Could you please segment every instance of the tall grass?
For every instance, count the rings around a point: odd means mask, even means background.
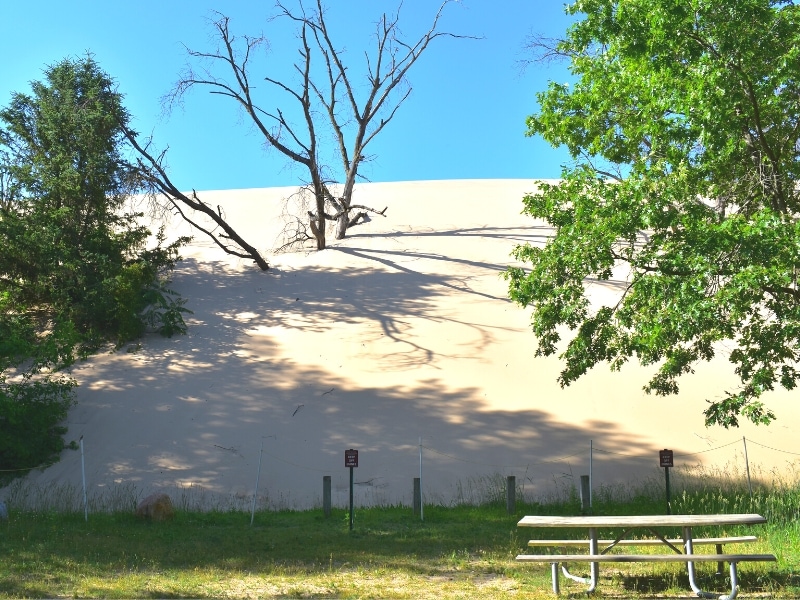
[[[82,491],[66,485],[43,489],[21,483],[3,491],[10,510],[9,520],[0,523],[0,598],[33,597],[139,598],[143,597],[352,598],[529,598],[551,598],[549,566],[516,564],[514,556],[525,551],[528,532],[515,526],[523,514],[580,515],[581,505],[575,486],[555,481],[552,492],[532,497],[520,481],[516,515],[505,514],[505,476],[496,474],[468,480],[455,487],[453,497],[426,504],[424,522],[407,506],[381,506],[356,509],[354,531],[350,532],[347,511],[337,507],[327,520],[320,511],[267,510],[271,499],[260,498],[253,527],[249,515],[251,497],[211,495],[198,487],[170,491],[177,510],[175,520],[165,523],[145,523],[133,517],[133,508],[144,493],[129,485],[94,493],[89,500],[89,520],[84,520]],[[787,598],[800,597],[800,483],[792,475],[763,474],[751,492],[745,481],[721,472],[691,467],[674,470],[672,509],[674,513],[757,512],[768,518],[768,525],[751,528],[710,528],[702,534],[756,533],[760,539],[746,551],[776,553],[778,564],[740,564],[741,598],[753,594]],[[602,569],[601,593],[620,598],[688,597],[685,570],[675,565],[636,564]],[[652,477],[624,486],[600,487],[594,491],[592,511],[597,514],[657,514],[665,511],[663,474],[655,470]],[[726,590],[727,582],[713,575],[713,565],[700,568],[701,584],[710,589]],[[565,591],[581,594],[582,585],[564,582]],[[567,537],[579,532],[554,530],[542,534]]]

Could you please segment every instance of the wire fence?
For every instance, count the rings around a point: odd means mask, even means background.
[[[186,456],[174,456],[139,466],[130,458],[92,456],[90,439],[80,441],[80,453],[66,453],[60,462],[43,471],[35,471],[0,491],[0,499],[25,508],[106,511],[130,507],[155,489],[168,491],[182,508],[205,510],[305,509],[322,506],[322,478],[332,478],[333,506],[346,506],[349,489],[342,451],[320,446],[319,456],[309,460],[314,451],[299,452],[297,445],[277,444],[278,448],[265,447],[266,435],[257,447],[212,444],[214,463],[198,477]],[[522,501],[554,501],[576,494],[581,476],[590,476],[590,493],[635,494],[649,485],[658,490],[659,465],[657,452],[611,449],[587,440],[555,455],[522,452],[478,443],[471,449],[444,439],[442,445],[420,438],[414,443],[361,448],[361,464],[354,481],[356,505],[413,505],[415,478],[424,504],[478,504],[505,500],[507,478],[513,475]],[[715,488],[770,486],[800,479],[795,465],[799,452],[743,437],[695,451],[675,451],[674,490],[702,487]],[[22,473],[30,469],[2,470],[2,474]]]

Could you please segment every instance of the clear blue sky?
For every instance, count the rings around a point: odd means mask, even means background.
[[[261,81],[266,74],[291,81],[291,63],[298,57],[295,27],[286,20],[269,20],[276,11],[272,1],[146,0],[131,2],[80,0],[0,0],[0,21],[3,25],[0,47],[0,105],[7,106],[12,91],[29,91],[29,81],[41,79],[44,66],[91,51],[102,68],[117,81],[138,132],[153,135],[157,147],[169,146],[168,162],[172,179],[180,188],[203,190],[296,185],[303,174],[275,151],[265,151],[258,135],[231,101],[197,89],[187,96],[183,109],[164,116],[161,102],[188,60],[183,45],[198,50],[214,50],[209,21],[215,9],[231,17],[231,30],[238,35],[265,35],[270,41],[269,51],[254,59],[251,76],[258,84],[254,96],[265,110],[292,104]],[[541,140],[524,137],[525,117],[536,110],[535,92],[544,89],[549,79],[567,81],[566,65],[533,66],[521,73],[517,62],[529,56],[524,49],[527,36],[535,31],[554,37],[562,35],[569,23],[560,0],[465,0],[448,6],[440,23],[443,30],[484,39],[437,39],[408,74],[414,91],[393,120],[367,150],[377,157],[362,170],[371,181],[394,181],[463,178],[558,178],[562,164],[570,159],[563,150],[553,150]],[[398,0],[328,0],[328,26],[355,72],[364,65],[364,51],[373,45],[373,24],[384,11],[394,12]],[[439,5],[439,0],[405,0],[399,20],[407,40],[415,39],[426,30]]]

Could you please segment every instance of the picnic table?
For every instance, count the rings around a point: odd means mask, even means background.
[[[519,521],[518,526],[540,528],[584,528],[587,533],[586,540],[531,540],[529,545],[559,547],[584,544],[588,546],[589,554],[525,554],[517,556],[517,560],[528,562],[549,562],[552,568],[553,592],[559,593],[558,568],[559,563],[576,562],[590,563],[590,578],[575,577],[563,566],[564,576],[589,584],[587,592],[592,593],[597,587],[600,562],[682,562],[687,564],[690,587],[699,597],[732,600],[738,595],[737,563],[747,561],[775,561],[776,557],[771,554],[737,554],[721,552],[724,544],[754,541],[754,537],[693,538],[693,528],[703,526],[746,525],[765,523],[767,519],[757,514],[714,514],[708,515],[590,516],[525,516]],[[729,562],[731,581],[731,593],[719,596],[702,590],[696,582],[695,562]],[[666,554],[618,554],[609,552],[612,548],[628,545],[639,545],[643,543],[666,545],[673,552]],[[613,540],[602,540],[603,549],[597,533],[600,528],[620,530],[620,534]],[[669,539],[659,532],[664,528],[681,528],[681,540]],[[695,546],[712,543],[718,548],[715,554],[700,554],[695,552]],[[651,538],[629,540],[625,539],[633,531],[649,533]]]

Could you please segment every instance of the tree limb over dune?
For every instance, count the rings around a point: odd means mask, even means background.
[[[182,193],[170,180],[163,165],[163,161],[166,151],[161,152],[156,158],[149,150],[150,142],[142,146],[138,141],[135,133],[128,128],[123,127],[124,135],[138,153],[136,162],[141,178],[149,184],[154,192],[162,195],[185,221],[212,239],[215,244],[228,254],[242,258],[252,259],[263,271],[269,269],[269,264],[254,247],[241,237],[233,227],[228,224],[221,211],[202,201],[193,189],[191,196]],[[216,229],[210,229],[201,225],[198,221],[184,211],[184,207],[200,213],[211,219],[224,233],[217,233]]]

